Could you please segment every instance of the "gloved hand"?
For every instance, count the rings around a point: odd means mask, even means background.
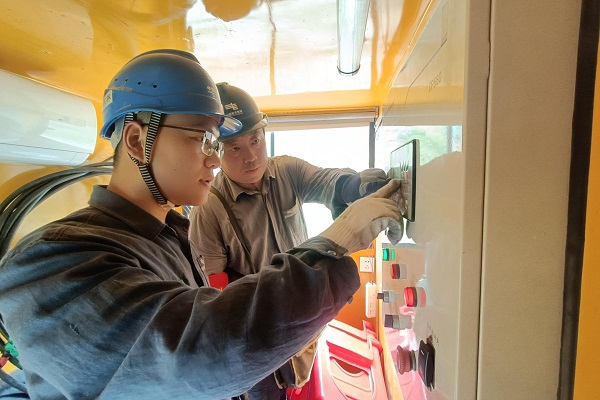
[[[400,221],[392,220],[389,225],[386,231],[386,236],[392,245],[399,243],[403,236],[404,229],[403,218],[400,218]]]
[[[344,181],[340,188],[340,197],[344,203],[351,203],[365,196],[375,192],[385,185],[389,181],[386,174],[383,170],[376,168],[371,168],[349,176]]]
[[[334,221],[332,225],[319,235],[328,238],[340,246],[344,247],[350,253],[367,248],[379,233],[390,226],[398,226],[402,218],[399,208],[396,201],[390,199],[391,196],[400,189],[400,180],[396,179],[392,179],[389,183],[371,195],[355,201]]]
[[[404,232],[404,218],[400,218],[400,221],[393,221],[388,227],[386,231],[386,235],[391,244],[395,245],[400,242],[403,236]],[[400,195],[400,191],[397,191],[389,198],[398,204],[399,204],[401,196]]]

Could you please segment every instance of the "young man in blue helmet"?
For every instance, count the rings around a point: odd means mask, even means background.
[[[358,173],[350,169],[320,168],[300,159],[288,156],[268,157],[265,138],[265,128],[268,122],[267,116],[260,111],[255,101],[246,91],[227,83],[218,83],[217,87],[226,115],[237,118],[242,124],[240,131],[223,133],[219,139],[224,145],[220,171],[216,177],[207,203],[200,207],[193,208],[190,214],[190,237],[192,244],[203,257],[207,273],[211,277],[217,277],[226,271],[229,282],[245,275],[258,272],[263,265],[268,265],[273,255],[294,248],[307,240],[307,229],[301,206],[310,202],[324,204],[331,210],[334,218],[351,203],[383,187],[388,182],[384,170],[372,168]],[[250,400],[274,400],[285,399],[285,387],[302,385],[308,377],[314,353],[309,347],[306,352],[293,358],[280,369],[250,390],[249,394]]]
[[[244,392],[273,371],[307,344],[352,296],[359,286],[355,262],[343,255],[368,243],[392,221],[399,220],[399,209],[388,197],[400,187],[395,180],[376,194],[353,204],[324,233],[273,259],[272,266],[221,291],[206,286],[205,278],[188,243],[188,220],[172,209],[177,204],[202,205],[207,199],[215,168],[220,167],[218,135],[239,129],[237,121],[224,115],[215,84],[191,53],[174,50],[156,50],[134,57],[115,75],[104,95],[102,137],[110,139],[115,149],[114,171],[108,187],[95,186],[88,206],[27,235],[0,262],[0,316],[18,352],[31,398],[107,399],[223,399]]]

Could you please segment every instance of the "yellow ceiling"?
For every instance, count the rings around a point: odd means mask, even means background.
[[[330,0],[102,0],[0,0],[1,7],[0,20],[0,68],[59,88],[90,99],[98,106],[105,86],[117,70],[134,55],[150,49],[169,47],[193,51],[216,82],[226,81],[242,87],[256,97],[263,111],[271,114],[304,111],[334,110],[381,105],[401,65],[406,59],[437,0],[372,0],[359,72],[353,76],[341,76],[337,70],[336,0]]]

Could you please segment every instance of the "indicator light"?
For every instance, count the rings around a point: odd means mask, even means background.
[[[390,253],[389,249],[385,248],[383,249],[382,250],[382,260],[384,261],[388,261],[390,258]]]

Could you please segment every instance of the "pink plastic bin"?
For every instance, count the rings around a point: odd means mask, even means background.
[[[344,323],[334,320],[326,327],[318,341],[316,356],[310,379],[302,388],[288,391],[288,399],[293,400],[387,400],[387,396],[381,363],[380,352],[381,347],[374,332],[365,323],[365,330],[361,331]]]

